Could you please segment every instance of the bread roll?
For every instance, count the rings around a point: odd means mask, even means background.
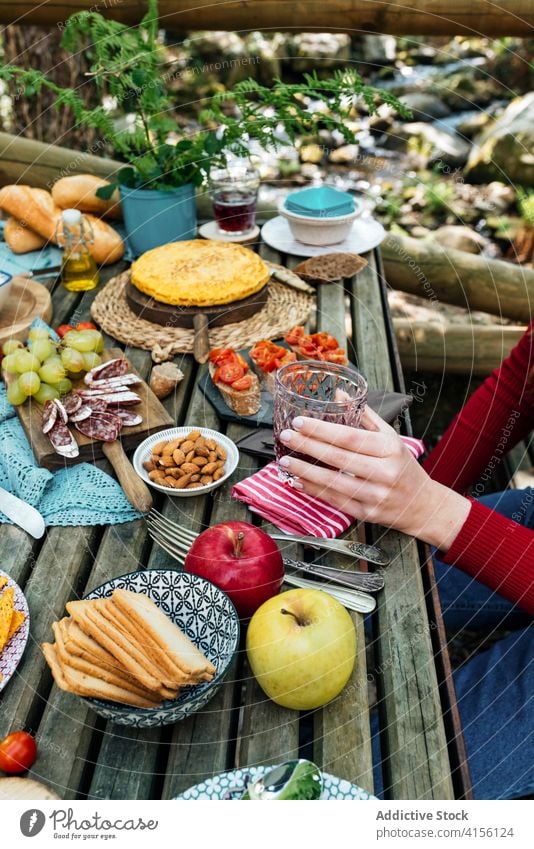
[[[45,190],[19,185],[9,185],[0,189],[0,208],[14,217],[46,239],[57,243],[56,235],[56,227],[61,215],[62,210],[55,204],[51,194]],[[98,265],[103,265],[113,263],[121,259],[124,253],[124,243],[118,233],[107,223],[88,213],[85,218],[90,222],[94,236],[94,243],[87,246]]]
[[[46,239],[34,231],[27,227],[20,221],[11,216],[7,220],[4,227],[4,240],[12,251],[17,254],[38,250],[46,244]]]
[[[111,264],[121,259],[124,254],[125,246],[121,237],[116,230],[104,221],[90,214],[85,214],[85,218],[90,222],[93,231],[94,239],[94,243],[87,246],[90,252],[98,265],[102,265]]]
[[[72,175],[58,180],[51,189],[52,196],[56,204],[63,209],[76,208],[83,212],[98,215],[105,215],[112,218],[122,218],[119,190],[115,190],[110,200],[104,200],[96,196],[97,189],[110,185],[108,181],[92,175]]]
[[[48,191],[23,185],[9,185],[0,189],[0,208],[49,241],[54,239],[57,218],[62,210],[55,204],[51,195]]]

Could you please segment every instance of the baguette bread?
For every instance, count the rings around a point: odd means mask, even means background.
[[[18,185],[9,185],[0,189],[0,208],[15,218],[47,240],[57,243],[56,232],[57,225],[62,211],[55,203],[50,193],[42,189],[35,189],[28,186]],[[92,228],[95,241],[87,247],[98,265],[103,265],[113,263],[121,259],[124,253],[124,243],[119,234],[108,224],[95,216],[87,214],[86,217]]]
[[[251,416],[256,414],[261,408],[261,389],[258,377],[254,372],[248,372],[252,379],[252,384],[249,389],[241,390],[235,390],[232,387],[221,382],[214,384],[221,394],[227,406],[240,416]],[[213,363],[209,363],[209,372],[212,379],[218,367]]]
[[[63,209],[72,208],[78,209],[84,213],[88,213],[105,216],[119,220],[122,216],[119,191],[115,190],[110,200],[101,199],[96,194],[97,189],[110,185],[108,181],[93,175],[83,174],[60,178],[53,186],[51,192],[54,202]]]
[[[43,247],[47,242],[46,238],[40,235],[12,216],[10,216],[5,223],[4,230],[4,240],[9,247],[14,253],[19,254],[37,250]]]
[[[179,668],[189,675],[193,675],[210,681],[216,671],[215,667],[191,641],[164,613],[147,595],[116,588],[112,596],[113,600],[129,618],[135,621],[142,631],[150,636],[163,649]]]
[[[85,214],[85,219],[90,223],[95,241],[87,246],[90,253],[93,257],[98,265],[104,265],[111,264],[119,260],[123,257],[125,248],[124,242],[118,232],[106,222],[91,214]]]
[[[48,241],[54,241],[57,220],[62,210],[55,203],[50,193],[45,190],[19,184],[4,186],[0,191],[0,208],[43,237]]]

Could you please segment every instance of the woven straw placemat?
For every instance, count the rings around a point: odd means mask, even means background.
[[[128,345],[150,350],[154,362],[164,362],[179,353],[193,353],[194,330],[167,325],[163,326],[150,322],[135,314],[130,308],[126,299],[126,286],[130,279],[130,269],[109,281],[97,295],[91,307],[91,315],[109,335]],[[261,340],[281,337],[296,325],[305,323],[314,304],[314,297],[271,279],[268,285],[268,300],[266,305],[252,317],[243,321],[212,328],[209,332],[212,347],[232,347],[238,349],[249,347]]]

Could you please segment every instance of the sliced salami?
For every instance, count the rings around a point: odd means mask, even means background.
[[[84,399],[84,405],[90,408],[94,412],[104,412],[108,410],[108,406],[106,401],[99,397],[88,397]]]
[[[48,433],[48,437],[56,452],[62,456],[69,458],[76,458],[79,454],[79,447],[68,427],[58,418],[52,428]]]
[[[81,396],[76,392],[72,392],[62,397],[61,401],[66,411],[68,416],[70,417],[79,410],[82,405],[83,401]]]
[[[68,422],[68,414],[66,409],[62,402],[55,398],[52,402],[57,408],[58,412],[58,419],[62,421],[66,425]]]
[[[91,381],[90,386],[91,389],[105,388],[110,388],[112,389],[118,386],[130,386],[137,385],[143,381],[134,373],[128,373],[114,378],[102,379]]]
[[[94,411],[92,407],[87,404],[82,404],[82,406],[68,417],[71,423],[75,423],[84,420],[92,415]]]
[[[84,381],[88,386],[95,380],[105,380],[111,378],[115,378],[127,373],[129,366],[127,360],[123,358],[117,358],[101,364],[91,369],[85,376]]]
[[[94,397],[100,397],[104,395],[112,393],[121,391],[125,392],[129,391],[127,386],[118,384],[112,386],[108,388],[94,388],[83,389],[79,390],[80,394],[84,399]]]
[[[138,404],[141,400],[140,396],[136,393],[129,391],[124,391],[122,392],[118,392],[108,393],[100,396],[101,399],[106,401],[108,408],[117,406],[119,407],[130,406]]]
[[[42,418],[42,431],[45,435],[52,429],[58,417],[58,408],[51,400],[47,400],[44,404]]]
[[[112,442],[116,440],[118,436],[122,422],[116,417],[106,413],[94,413],[88,418],[75,424],[75,427],[83,434],[89,438],[96,439],[108,442]]]
[[[141,415],[130,410],[114,407],[113,410],[113,414],[121,419],[123,425],[129,427],[138,425],[142,423],[143,419]]]

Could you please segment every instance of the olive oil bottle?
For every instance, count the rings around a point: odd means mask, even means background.
[[[68,209],[63,211],[56,230],[56,241],[63,249],[63,255],[61,267],[61,282],[67,290],[76,292],[92,290],[98,285],[100,278],[96,263],[89,251],[89,246],[94,240],[92,228],[88,220],[76,209]]]

